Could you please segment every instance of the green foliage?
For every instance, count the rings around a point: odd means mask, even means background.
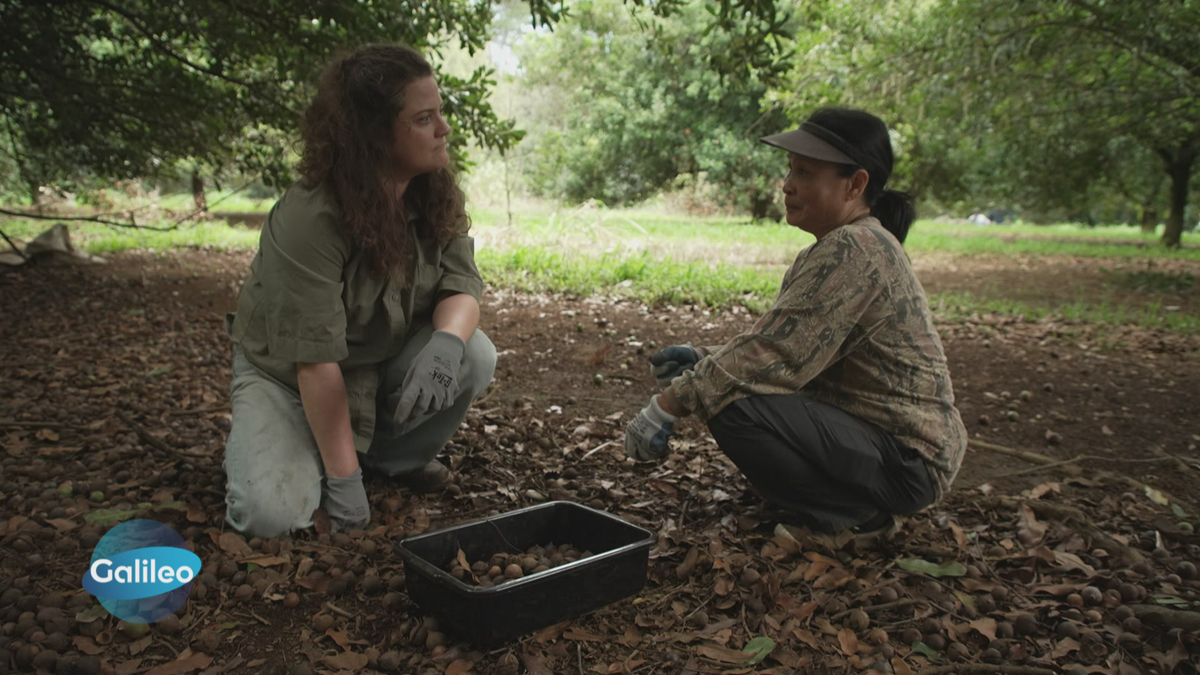
[[[105,2],[101,0],[61,3],[1,0],[0,9],[0,152],[19,172],[25,187],[79,182],[95,176],[108,180],[162,175],[184,159],[214,168],[233,166],[245,173],[263,173],[267,182],[278,185],[289,180],[287,151],[320,69],[337,50],[368,42],[399,41],[432,54],[455,41],[472,51],[483,47],[491,18],[490,4],[447,0],[413,4],[396,0],[338,3],[291,0],[239,3],[214,0]],[[499,121],[486,100],[491,75],[481,69],[468,78],[440,77],[449,116],[459,139],[470,137],[484,147],[506,148],[521,137],[508,122]],[[532,3],[537,17],[555,18],[559,15],[539,0]]]
[[[1191,165],[1200,150],[1200,106],[1195,95],[1200,83],[1194,26],[1200,21],[1198,3],[1144,3],[1137,0],[1090,1],[922,0],[901,3],[873,0],[854,3],[828,3],[824,30],[810,39],[786,85],[775,93],[795,116],[824,103],[850,103],[879,112],[894,126],[907,164],[899,174],[924,198],[968,208],[988,205],[1019,207],[1034,220],[1139,220],[1171,209],[1171,221],[1163,240],[1177,244]]]
[[[529,34],[520,49],[525,69],[523,84],[543,91],[545,127],[538,136],[529,175],[534,192],[578,202],[594,198],[610,204],[634,203],[683,180],[703,179],[719,188],[724,203],[759,218],[769,216],[785,161],[781,155],[757,144],[757,137],[781,130],[786,121],[779,109],[762,107],[770,73],[744,64],[732,73],[713,66],[711,57],[736,52],[752,19],[730,22],[718,30],[705,29],[708,16],[698,4],[683,5],[669,18],[657,19],[625,11],[617,0],[588,0],[577,5],[571,18],[558,26],[553,34]]]

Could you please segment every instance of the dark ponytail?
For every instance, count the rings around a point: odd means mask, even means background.
[[[871,215],[879,220],[883,226],[903,245],[910,227],[916,218],[916,211],[912,195],[906,192],[889,189],[885,189],[871,206]]]

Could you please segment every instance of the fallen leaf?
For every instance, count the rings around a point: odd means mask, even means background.
[[[335,656],[326,656],[321,659],[322,663],[332,668],[357,672],[364,668],[370,659],[364,654],[360,654],[352,652],[344,652]]]
[[[1167,506],[1170,504],[1170,500],[1160,491],[1147,485],[1148,486],[1144,486],[1144,494],[1153,502],[1162,506]]]
[[[119,664],[113,668],[115,675],[132,675],[138,671],[142,662],[142,658],[136,658],[129,661]]]
[[[1028,504],[1023,503],[1020,507],[1018,529],[1022,543],[1028,546],[1032,546],[1038,544],[1043,538],[1047,530],[1047,525],[1038,522],[1032,509]]]
[[[77,613],[74,618],[80,623],[89,623],[110,616],[106,609],[101,605],[95,605]]]
[[[856,653],[858,648],[858,640],[853,630],[849,628],[843,628],[838,633],[838,641],[843,654],[850,656]]]
[[[134,642],[129,645],[129,652],[131,656],[136,656],[150,646],[153,639],[153,635],[146,635],[145,637]]]
[[[240,562],[257,565],[261,567],[267,567],[285,564],[290,561],[286,559],[278,556],[259,556],[261,557],[249,558]]]
[[[987,638],[991,641],[996,640],[996,635],[997,621],[989,617],[984,617],[970,622],[969,626]]]
[[[956,542],[959,548],[966,548],[967,544],[967,537],[961,526],[955,521],[951,520],[948,524],[954,536]]]
[[[236,533],[227,531],[222,533],[217,536],[216,542],[221,549],[226,553],[238,558],[245,558],[253,556],[254,552],[248,545],[243,537]]]
[[[61,532],[66,532],[76,528],[77,524],[67,519],[55,518],[53,519],[47,519],[46,522],[52,525]]]
[[[470,671],[472,667],[472,662],[466,659],[460,659],[451,663],[445,670],[445,675],[462,675]]]
[[[1050,492],[1061,493],[1061,485],[1057,482],[1048,482],[1039,485],[1030,490],[1030,498],[1037,499]]]
[[[207,655],[198,653],[161,665],[150,670],[144,675],[185,675],[194,671],[206,668],[212,662],[212,657]]]
[[[295,579],[295,583],[311,591],[318,593],[324,593],[327,589],[330,579],[327,577],[304,577]]]
[[[1095,569],[1086,563],[1078,556],[1074,554],[1055,550],[1053,553],[1055,559],[1064,571],[1070,571],[1077,570],[1082,572],[1089,577],[1094,577],[1098,574]]]
[[[701,645],[696,648],[697,653],[706,658],[723,663],[736,664],[742,664],[746,662],[748,658],[748,653],[715,645]]]
[[[743,662],[747,665],[754,665],[760,662],[774,650],[776,646],[776,642],[770,638],[765,636],[759,636],[750,640],[743,649],[743,654],[751,654],[750,658]]]
[[[563,638],[570,640],[596,642],[603,642],[607,639],[577,626],[572,626],[563,633]]]
[[[528,675],[554,675],[553,671],[549,668],[537,657],[533,655],[522,652],[517,655],[522,664],[528,672]]]
[[[543,644],[549,641],[554,640],[561,636],[565,630],[570,624],[570,620],[566,620],[542,629],[535,634],[534,640],[539,643]]]
[[[94,656],[103,652],[104,648],[96,644],[90,637],[80,636],[73,637],[73,645],[81,652],[90,656]]]
[[[916,653],[924,656],[932,660],[936,660],[940,659],[939,653],[922,641],[917,641],[911,644],[912,651]]]
[[[959,577],[966,575],[966,568],[958,562],[951,562],[940,565],[921,559],[901,559],[896,562],[901,568],[911,572],[920,573],[935,577]]]
[[[1058,642],[1054,649],[1049,653],[1049,658],[1054,659],[1058,659],[1063,657],[1072,652],[1079,650],[1080,645],[1076,640],[1069,638],[1064,638]]]

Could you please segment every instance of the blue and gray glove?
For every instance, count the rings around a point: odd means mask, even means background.
[[[671,381],[686,371],[693,369],[695,365],[702,357],[699,351],[688,344],[667,347],[653,355],[650,359],[653,374],[659,386],[665,387],[670,385]]]
[[[395,422],[399,427],[411,419],[429,413],[441,411],[453,405],[460,388],[459,375],[465,344],[461,338],[447,331],[438,330],[433,332],[429,341],[416,356],[408,371],[402,384],[400,401],[394,415]]]
[[[680,418],[663,411],[658,402],[658,396],[655,395],[647,406],[628,424],[625,434],[625,448],[628,456],[639,461],[661,460],[666,454],[668,449],[668,440],[674,431],[674,425]]]
[[[349,475],[342,477],[326,476],[325,504],[334,532],[364,528],[370,520],[370,509],[364,486],[361,467]]]

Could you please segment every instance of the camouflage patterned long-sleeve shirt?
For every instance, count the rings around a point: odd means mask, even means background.
[[[797,393],[846,411],[891,433],[898,442],[919,452],[927,463],[939,500],[957,474],[966,450],[967,434],[954,400],[946,358],[922,287],[903,248],[877,220],[869,216],[840,227],[800,253],[784,277],[781,292],[772,307],[750,329],[719,348],[702,350],[708,353],[695,367],[674,380],[670,387],[682,406],[706,421],[734,401],[756,395]]]

